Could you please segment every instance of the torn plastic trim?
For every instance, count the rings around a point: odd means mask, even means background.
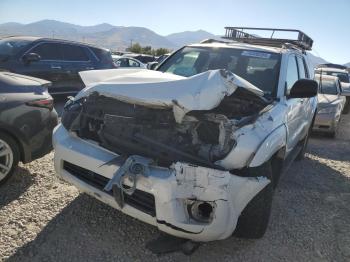
[[[158,220],[158,219],[156,220],[158,224],[167,226],[168,227],[177,231],[184,232],[182,233],[195,234],[199,234],[203,232],[203,229],[197,232],[194,232],[186,230],[177,226],[171,224],[163,220]]]

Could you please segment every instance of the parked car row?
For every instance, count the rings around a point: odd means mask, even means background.
[[[318,108],[313,129],[315,131],[324,133],[332,137],[335,137],[340,119],[342,113],[348,113],[350,105],[350,76],[347,70],[343,66],[334,64],[325,64],[315,68],[315,79],[319,85],[318,104]]]

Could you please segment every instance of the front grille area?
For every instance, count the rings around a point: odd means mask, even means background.
[[[88,184],[102,191],[106,184],[108,183],[109,179],[94,172],[73,164],[66,161],[63,162],[63,168],[72,175],[83,181]],[[124,199],[125,203],[137,209],[154,217],[156,216],[155,207],[155,199],[153,195],[149,193],[136,189],[132,195],[124,194]],[[103,191],[113,196],[113,191]]]

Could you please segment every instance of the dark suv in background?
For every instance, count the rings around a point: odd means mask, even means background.
[[[102,69],[115,68],[110,51],[106,49],[83,43],[64,40],[34,37],[17,36],[4,38],[0,40],[0,69],[44,79],[53,82],[49,89],[50,94],[73,94],[79,92],[84,86],[78,73],[82,71],[97,69]]]

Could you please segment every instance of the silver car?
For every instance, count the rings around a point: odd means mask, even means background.
[[[342,94],[341,84],[339,78],[335,76],[324,75],[316,74],[315,79],[319,84],[318,102],[317,111],[314,124],[313,126],[313,130],[325,133],[332,137],[335,137],[337,129],[338,124],[343,110],[345,105],[346,99]]]

